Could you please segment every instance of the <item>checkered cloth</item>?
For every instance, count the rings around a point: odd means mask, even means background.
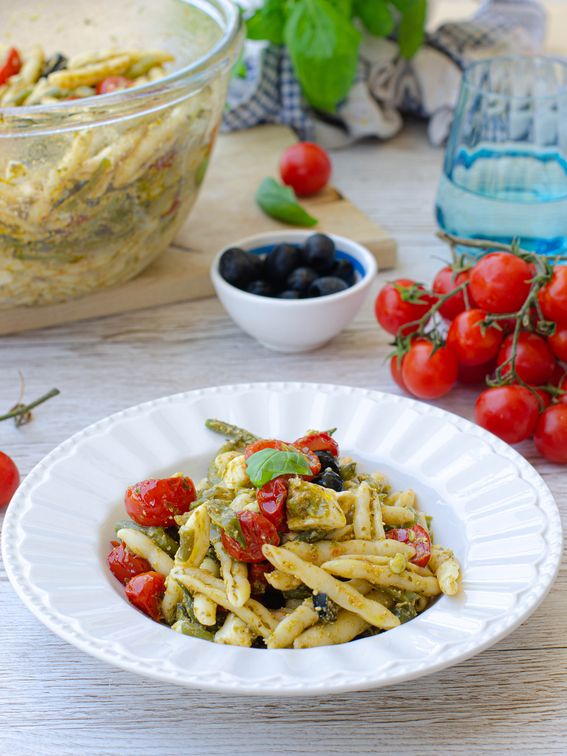
[[[463,69],[470,61],[508,53],[536,52],[544,37],[545,13],[533,0],[491,0],[470,20],[444,24],[426,38],[426,43],[411,61],[403,60],[395,41],[364,35],[361,46],[358,73],[349,95],[333,117],[315,112],[304,99],[286,48],[262,43],[248,41],[245,56],[246,76],[231,81],[223,127],[226,132],[266,123],[280,123],[292,127],[301,139],[314,140],[330,148],[345,146],[364,137],[392,138],[403,126],[403,114],[411,114],[428,119],[428,135],[433,144],[442,144],[448,135]],[[523,2],[529,12],[520,13]]]

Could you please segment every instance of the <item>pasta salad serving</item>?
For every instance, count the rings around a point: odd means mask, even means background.
[[[332,431],[310,431],[292,443],[262,438],[218,420],[208,420],[207,427],[228,439],[212,460],[206,477],[196,484],[182,472],[168,478],[144,480],[127,488],[124,504],[129,518],[118,523],[108,562],[111,572],[125,587],[125,595],[132,604],[158,622],[167,624],[176,632],[224,644],[262,648],[305,648],[342,643],[387,631],[418,616],[439,594],[456,595],[460,584],[460,567],[451,550],[434,543],[429,517],[419,510],[413,490],[393,491],[382,473],[361,473],[355,460],[341,455]]]

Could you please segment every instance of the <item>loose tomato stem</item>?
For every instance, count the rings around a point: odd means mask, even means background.
[[[1,421],[27,414],[36,407],[61,393],[59,389],[54,388],[36,400],[26,405],[19,404],[8,412],[0,416],[0,421]]]

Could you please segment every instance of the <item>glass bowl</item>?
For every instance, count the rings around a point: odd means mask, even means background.
[[[167,248],[198,197],[222,114],[230,71],[241,49],[242,31],[238,11],[230,0],[135,0],[57,0],[20,0],[16,13],[12,4],[0,6],[0,43],[28,52],[37,44],[49,55],[60,52],[68,56],[105,50],[165,51],[175,56],[164,78],[114,93],[37,105],[0,106],[0,308],[59,302],[128,280],[140,272]]]

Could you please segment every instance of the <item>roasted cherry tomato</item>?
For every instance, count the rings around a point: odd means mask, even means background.
[[[265,560],[264,562],[254,563],[248,563],[248,579],[250,583],[252,595],[260,595],[264,593],[269,585],[266,579],[265,574],[273,571],[275,567]]]
[[[149,479],[138,483],[128,488],[125,495],[125,507],[130,517],[138,524],[144,526],[158,526],[167,527],[175,525],[174,516],[186,513],[196,497],[195,488],[191,478],[183,476],[175,476],[170,478],[160,479]]]
[[[567,266],[563,265],[559,265],[555,267],[551,280],[538,292],[539,303],[543,314],[548,320],[553,321],[562,326],[567,326]]]
[[[386,538],[409,544],[415,548],[416,554],[410,561],[417,566],[424,567],[428,564],[431,554],[431,543],[429,533],[421,526],[417,524],[409,528],[405,528],[393,529],[386,532]]]
[[[0,452],[0,508],[8,505],[14,494],[20,482],[20,477],[18,469],[15,463],[7,454]]]
[[[231,557],[242,562],[261,562],[265,560],[262,550],[263,544],[279,545],[279,535],[273,523],[262,514],[246,510],[237,513],[243,537],[247,546],[242,547],[237,540],[229,536],[223,531],[221,537],[224,548]]]
[[[539,415],[539,403],[535,395],[526,386],[516,385],[507,385],[487,389],[478,396],[475,406],[475,420],[477,424],[496,435],[510,444],[516,444],[532,436],[537,424]]]
[[[295,441],[293,445],[305,453],[309,452],[326,451],[330,453],[334,456],[338,456],[339,452],[339,448],[337,442],[328,433],[322,432],[306,435]]]
[[[460,365],[471,367],[484,364],[497,357],[503,338],[502,331],[494,325],[483,326],[483,322],[487,315],[483,310],[475,309],[459,313],[451,324],[447,337],[447,346],[455,353]]]
[[[547,408],[541,415],[535,430],[534,439],[536,447],[541,454],[549,460],[556,463],[567,464],[567,404],[560,403]]]
[[[326,151],[318,145],[310,142],[299,142],[286,149],[282,156],[280,163],[280,173],[283,183],[292,187],[296,194],[301,197],[311,196],[322,190],[328,183],[331,177],[332,167],[330,159]]]
[[[402,334],[408,335],[418,329],[416,324],[407,328],[408,324],[418,320],[424,316],[432,306],[435,300],[430,294],[426,292],[423,286],[410,279],[398,279],[385,285],[380,291],[375,302],[375,315],[380,325],[389,333],[396,335],[402,328]]]
[[[287,479],[282,476],[273,479],[257,490],[256,497],[260,511],[276,528],[280,532],[287,530],[286,521],[286,511],[285,506],[288,493]]]
[[[555,372],[556,361],[545,339],[539,335],[529,332],[521,332],[518,337],[515,366],[519,378],[527,384],[536,386],[547,383]],[[497,364],[501,365],[512,357],[513,335],[508,335],[504,341],[498,355]],[[505,368],[504,373],[509,372],[509,368]]]
[[[567,325],[565,326],[557,326],[557,327],[553,335],[549,336],[547,340],[550,348],[555,356],[562,361],[567,362]]]
[[[433,292],[441,296],[445,296],[470,279],[470,271],[462,271],[456,274],[451,266],[446,266],[439,271],[435,277],[432,287]],[[463,311],[467,309],[464,291],[458,291],[447,299],[441,306],[439,310],[440,314],[448,320],[452,320]],[[468,292],[469,306],[471,307],[475,306],[472,300],[472,296]]]
[[[160,621],[162,617],[161,604],[165,589],[165,579],[161,574],[154,571],[149,571],[137,575],[133,577],[127,582],[125,590],[125,595],[132,604],[156,621]]]
[[[478,307],[492,313],[513,313],[520,309],[528,296],[534,272],[529,264],[515,255],[507,252],[494,252],[483,257],[473,267],[470,274],[470,292]]]
[[[147,560],[135,554],[127,548],[123,542],[116,541],[112,541],[113,549],[108,555],[107,560],[109,568],[115,577],[121,582],[125,584],[133,577],[141,573],[151,571],[151,565]]]
[[[436,349],[432,343],[424,339],[417,339],[403,358],[402,377],[408,391],[420,399],[436,399],[448,393],[456,383],[458,372],[458,360],[454,353],[446,346],[442,346]]]
[[[289,445],[277,439],[260,439],[247,446],[244,453],[245,458],[247,459],[254,454],[265,449],[288,450]]]
[[[128,88],[132,85],[132,80],[122,76],[109,76],[97,84],[95,90],[97,95],[107,94]]]
[[[20,71],[22,65],[20,56],[18,50],[12,46],[8,51],[4,60],[0,65],[0,85],[5,84],[9,79]]]

